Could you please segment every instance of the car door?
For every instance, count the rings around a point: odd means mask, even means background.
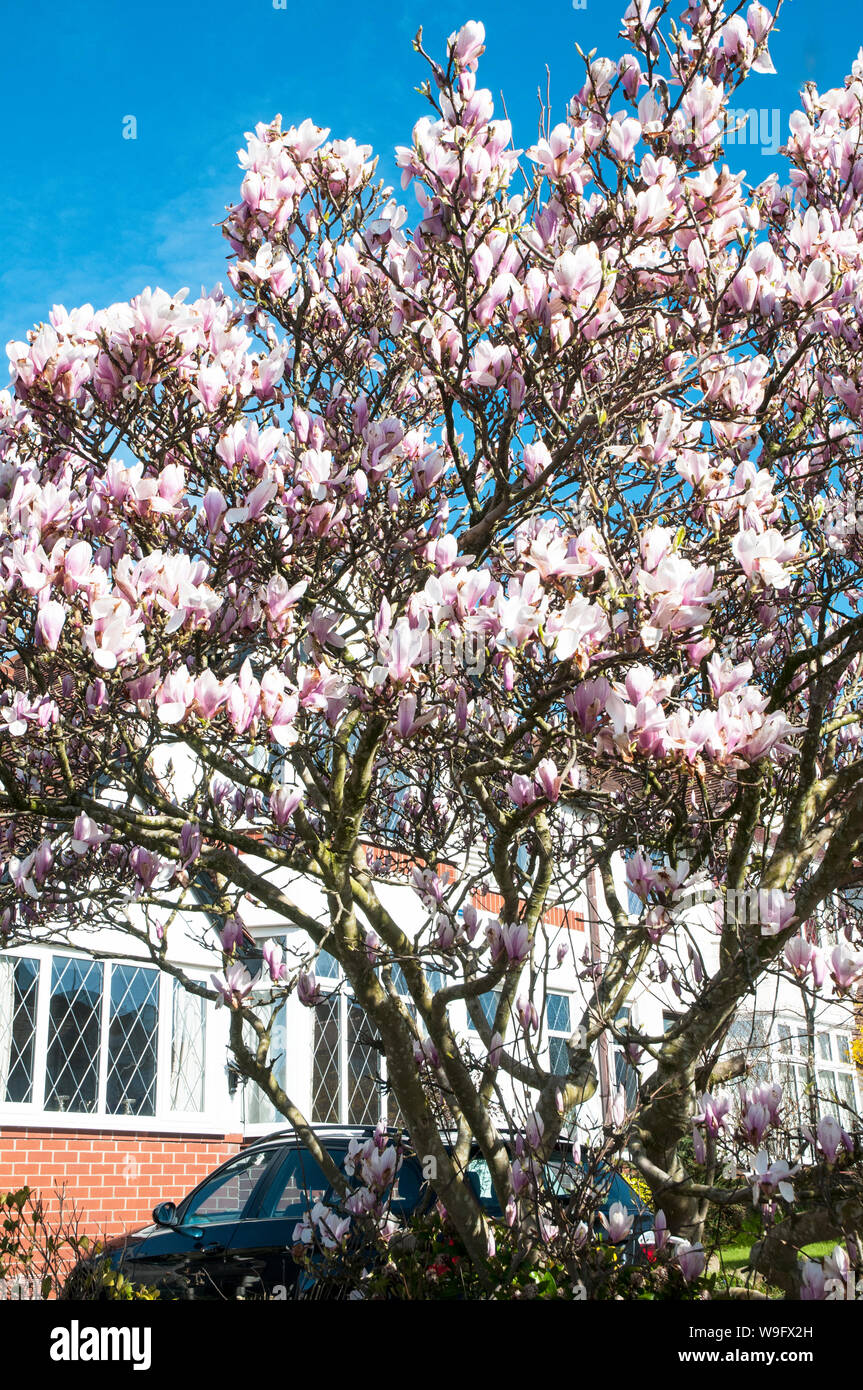
[[[235,1292],[232,1296],[254,1299],[287,1297],[300,1271],[291,1256],[296,1226],[318,1201],[327,1201],[332,1195],[330,1183],[311,1154],[300,1146],[290,1145],[283,1150],[265,1181],[257,1189],[254,1201],[232,1233],[228,1248],[228,1281]],[[331,1150],[336,1163],[341,1164],[344,1152]]]
[[[124,1273],[136,1283],[158,1285],[167,1294],[182,1298],[202,1299],[234,1296],[227,1252],[235,1231],[278,1158],[278,1149],[268,1148],[246,1151],[225,1164],[195,1189],[179,1208],[177,1223],[170,1227],[155,1227],[145,1239],[136,1241],[130,1248],[123,1262]]]

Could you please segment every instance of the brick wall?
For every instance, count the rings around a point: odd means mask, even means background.
[[[242,1136],[234,1134],[224,1136],[36,1128],[28,1129],[6,1127],[0,1130],[0,1192],[28,1185],[56,1208],[55,1190],[65,1185],[66,1195],[82,1212],[81,1231],[96,1237],[121,1233],[150,1222],[153,1207],[161,1200],[179,1200],[219,1164],[242,1148]]]

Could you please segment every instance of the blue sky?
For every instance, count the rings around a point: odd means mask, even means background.
[[[287,125],[307,117],[376,148],[384,177],[396,182],[391,148],[405,142],[424,105],[414,91],[426,71],[410,44],[421,23],[427,50],[441,56],[446,35],[468,19],[482,19],[487,29],[487,52],[480,65],[480,82],[505,98],[518,145],[529,143],[536,133],[537,93],[550,66],[553,109],[559,119],[580,78],[575,43],[616,58],[623,49],[615,35],[626,0],[587,0],[585,9],[573,9],[572,0],[469,0],[363,5],[336,0],[316,4],[289,0],[282,10],[267,0],[94,0],[31,0],[8,8],[3,25],[5,58],[0,104],[6,137],[0,171],[4,220],[0,277],[0,342],[23,337],[28,327],[46,317],[53,303],[105,305],[156,283],[171,291],[188,284],[193,295],[225,277],[225,245],[215,225],[240,187],[236,156],[246,130],[280,111]],[[840,83],[863,37],[858,0],[789,0],[771,47],[779,76],[751,78],[745,104],[780,110],[783,139],[800,84],[811,78],[823,88]],[[754,147],[738,148],[734,163],[756,181],[777,164]],[[124,116],[137,119],[137,139],[122,139]]]

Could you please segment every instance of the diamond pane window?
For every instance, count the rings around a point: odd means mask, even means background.
[[[275,1080],[284,1091],[287,1083],[287,1017],[286,1006],[281,1006],[271,1024],[269,1058]],[[275,1124],[282,1118],[275,1105],[263,1088],[253,1081],[245,1086],[243,1093],[246,1122],[252,1124]],[[254,1054],[258,1045],[257,1036],[250,1023],[244,1023],[244,1040]]]
[[[39,963],[33,958],[0,957],[0,1102],[26,1104],[32,1101],[37,995],[39,972]]]
[[[102,964],[55,955],[52,962],[45,1110],[95,1112],[98,1102],[100,1023],[103,971]]]
[[[436,993],[445,987],[448,978],[443,971],[434,967],[425,967],[426,977],[430,991]]]
[[[571,1031],[570,1022],[570,999],[566,994],[549,993],[546,998],[546,1019],[549,1036],[549,1065],[552,1072],[558,1075],[565,1075],[569,1069],[569,1058],[566,1041]]]
[[[339,1025],[340,997],[333,993],[315,1008],[313,1060],[312,1105],[312,1119],[319,1123],[338,1123],[340,1119],[340,1029]]]
[[[498,1002],[498,991],[489,991],[479,996],[478,1001],[487,1022],[489,1026],[493,1026],[497,1010]],[[476,1026],[468,1014],[468,1027],[473,1031],[477,1031]]]
[[[397,962],[393,962],[391,966],[391,979],[394,987],[399,995],[409,996],[410,992],[402,966]]]
[[[377,1124],[380,1118],[381,1102],[377,1050],[373,1044],[373,1036],[371,1026],[366,1019],[362,1008],[350,997],[347,1001],[348,1009],[348,1105],[347,1124]]]
[[[158,993],[158,972],[152,969],[114,964],[111,971],[111,991],[108,1036],[107,1107],[108,1114],[155,1115],[157,1067]]]
[[[570,1024],[570,1003],[569,996],[564,994],[548,994],[546,1003],[548,1028],[552,1031],[567,1034],[571,1031]]]
[[[205,1050],[206,1046],[206,1001],[187,992],[176,978],[173,982],[170,1098],[171,1110],[185,1112],[202,1112],[204,1107]]]
[[[338,978],[339,974],[339,968],[338,961],[329,953],[325,950],[321,948],[314,963],[313,968],[315,973],[318,978]]]

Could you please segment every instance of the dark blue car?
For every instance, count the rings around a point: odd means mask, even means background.
[[[301,1272],[292,1255],[295,1227],[315,1202],[339,1204],[326,1176],[292,1130],[260,1139],[220,1166],[177,1205],[163,1201],[153,1212],[154,1224],[108,1242],[106,1253],[111,1265],[136,1284],[158,1287],[165,1296],[186,1299],[289,1298]],[[631,1186],[619,1175],[601,1172],[592,1179],[601,1194],[603,1210],[620,1201],[635,1218],[629,1244],[635,1252],[637,1236],[652,1227],[652,1217]],[[393,1215],[407,1217],[431,1196],[417,1159],[406,1154],[389,1201]],[[370,1127],[316,1127],[317,1137],[341,1169],[352,1139],[364,1142],[375,1133]],[[480,1155],[469,1161],[469,1179],[482,1205],[493,1216],[501,1214],[485,1162]],[[71,1299],[84,1297],[93,1262],[83,1260],[70,1275],[62,1296]]]

